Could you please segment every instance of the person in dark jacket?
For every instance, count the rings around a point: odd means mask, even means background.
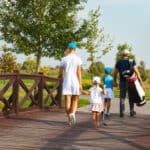
[[[117,80],[117,76],[119,72],[120,80],[119,86],[120,90],[120,117],[124,117],[125,105],[126,91],[128,91],[128,95],[129,95],[128,86],[127,78],[132,76],[135,73],[142,87],[143,87],[143,83],[139,72],[137,67],[136,64],[135,60],[130,61],[129,56],[129,52],[126,48],[122,53],[122,59],[118,61],[117,62],[115,66],[114,77],[114,85],[117,86],[118,86]],[[134,110],[134,103],[133,99],[130,99],[129,97],[130,112],[130,116],[133,116],[137,113]]]

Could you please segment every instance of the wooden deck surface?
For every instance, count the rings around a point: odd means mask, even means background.
[[[68,126],[66,116],[64,110],[57,110],[45,111],[35,110],[31,112],[21,113],[17,116],[12,116],[8,119],[0,117],[0,150],[58,150],[119,150],[150,150],[150,115],[141,115],[141,114],[134,118],[132,118],[127,115],[123,118],[120,118],[118,114],[112,114],[110,118],[106,120],[107,126],[104,126],[96,130],[91,127],[91,114],[85,112],[79,111],[76,116],[77,116],[77,124],[72,127]]]

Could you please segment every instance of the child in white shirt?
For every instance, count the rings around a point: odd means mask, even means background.
[[[89,92],[84,92],[86,91],[82,92],[86,94],[90,93],[90,109],[92,112],[92,118],[93,126],[94,128],[98,128],[100,125],[100,117],[101,113],[103,110],[104,109],[103,104],[102,95],[106,93],[105,87],[104,89],[103,89],[99,87],[100,79],[99,77],[93,77],[93,85],[89,90]]]

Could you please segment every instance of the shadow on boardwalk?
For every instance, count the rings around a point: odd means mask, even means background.
[[[0,118],[0,150],[56,150],[54,149],[63,150],[109,150],[150,150],[150,119],[150,115],[139,115],[135,118],[132,118],[127,115],[123,118],[119,118],[118,114],[115,113],[110,116],[112,117],[106,119],[107,126],[105,126],[96,130],[91,128],[91,114],[79,111],[77,114],[77,119],[78,123],[73,127],[69,127],[66,122],[66,117],[64,111],[49,111],[51,112],[44,111],[42,112],[38,111],[33,112],[25,113],[19,115],[18,117],[12,117],[9,119]]]

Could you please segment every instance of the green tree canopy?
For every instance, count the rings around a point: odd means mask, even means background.
[[[98,6],[98,9],[90,11],[89,15],[89,19],[88,28],[90,29],[88,34],[87,39],[85,43],[85,49],[86,47],[88,54],[89,52],[89,56],[87,60],[91,62],[89,70],[92,73],[92,71],[94,71],[93,73],[98,72],[94,69],[95,67],[99,68],[95,66],[95,64],[99,65],[99,63],[97,63],[97,61],[100,62],[101,57],[109,52],[112,48],[112,42],[109,37],[109,36],[104,34],[104,28],[101,26],[100,21],[101,12],[100,14],[100,9]],[[94,67],[94,68],[92,70],[92,67]]]
[[[92,75],[93,77],[93,75],[96,76],[101,76],[105,73],[104,72],[105,65],[100,61],[96,62],[94,62],[94,63],[90,65],[89,70],[89,71]]]
[[[145,63],[144,61],[140,61],[139,65],[138,66],[139,71],[142,79],[144,81],[148,78],[148,74],[146,70]]]
[[[87,35],[89,31],[87,26],[89,21],[85,19],[81,20],[77,19],[77,12],[83,9],[82,4],[87,2],[84,0],[4,0],[0,2],[0,39],[12,44],[12,51],[18,53],[24,53],[25,55],[34,54],[36,57],[36,71],[37,71],[40,63],[41,57],[45,56],[50,57],[54,57],[59,60],[64,54],[65,48],[68,42],[74,41],[80,44]]]
[[[130,53],[129,56],[130,59],[135,59],[135,56],[132,52],[132,47],[126,43],[122,44],[119,44],[117,47],[118,53],[117,51],[116,57],[116,61],[120,60],[121,58],[122,60],[122,53],[125,49],[129,50]]]

